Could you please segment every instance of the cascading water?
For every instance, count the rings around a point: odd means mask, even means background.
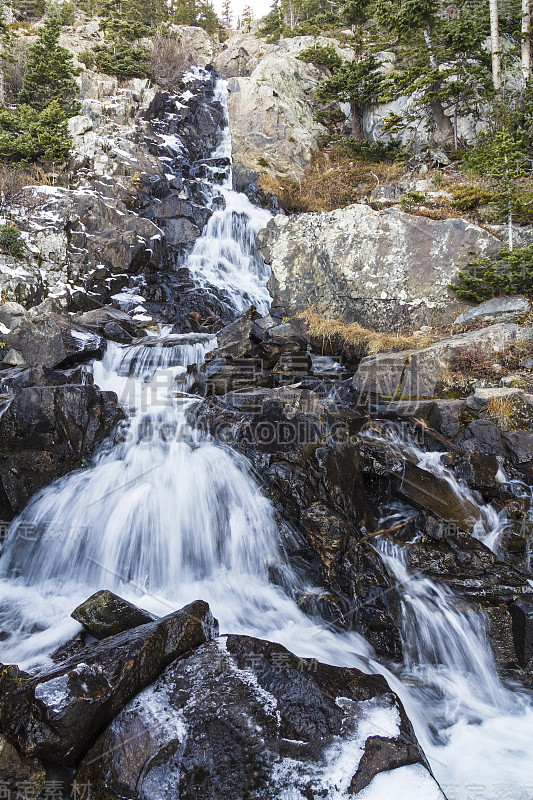
[[[402,590],[405,666],[393,672],[378,664],[367,642],[356,633],[338,633],[305,616],[287,593],[268,582],[268,565],[283,562],[273,509],[256,484],[245,459],[191,426],[188,413],[199,399],[188,393],[186,365],[200,361],[217,342],[210,336],[164,334],[128,348],[110,344],[103,361],[94,365],[95,382],[103,388],[115,390],[130,415],[115,444],[103,449],[91,468],[68,475],[36,495],[12,526],[0,563],[0,628],[10,634],[2,644],[2,661],[37,669],[47,665],[47,656],[80,628],[68,615],[76,604],[98,589],[110,588],[160,615],[200,597],[208,601],[224,632],[245,633],[281,643],[300,656],[383,674],[400,696],[437,777],[450,800],[524,799],[533,795],[533,764],[529,756],[533,727],[533,710],[526,695],[506,688],[499,680],[480,616],[463,606],[450,592],[407,569],[400,550],[384,540],[375,545]],[[225,208],[214,213],[186,263],[195,278],[227,289],[238,311],[253,300],[263,312],[268,305],[264,267],[254,254],[253,235],[269,216],[231,189],[228,177],[224,186],[213,186],[213,195],[224,196]],[[365,790],[365,798],[384,800],[395,796],[396,785],[381,781],[378,793]],[[228,129],[215,156],[230,153]],[[415,785],[408,796],[421,800],[429,796]],[[222,103],[226,98],[222,81],[216,90]]]

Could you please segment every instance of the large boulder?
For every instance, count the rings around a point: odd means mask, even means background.
[[[424,348],[412,351],[378,353],[362,359],[353,380],[353,386],[359,394],[379,395],[390,399],[431,398],[436,395],[449,369],[454,367],[464,356],[473,353],[480,359],[493,360],[510,346],[516,343],[533,341],[533,328],[520,326],[514,323],[499,323],[485,328],[445,338]]]
[[[1,366],[18,366],[26,365],[33,367],[40,365],[50,367],[68,366],[76,362],[90,359],[102,354],[104,341],[95,331],[84,327],[66,316],[57,313],[48,300],[28,312],[20,320],[15,329],[5,336]]]
[[[22,510],[31,496],[57,478],[85,464],[124,415],[118,406],[116,394],[109,392],[102,392],[95,386],[66,383],[62,385],[27,386],[16,390],[14,394],[6,396],[7,406],[0,419],[0,511],[3,520],[10,519]]]
[[[102,639],[156,620],[153,615],[118,596],[109,590],[101,590],[90,597],[74,609],[71,616],[82,625],[85,631],[97,639]]]
[[[201,67],[205,67],[212,62],[217,50],[217,46],[212,38],[201,27],[181,25],[183,26],[172,25],[170,30],[173,38],[178,44],[180,55],[183,61],[184,65],[196,65]]]
[[[80,760],[102,731],[129,701],[157,678],[172,661],[202,644],[217,633],[217,624],[205,602],[197,601],[161,619],[111,637],[96,645],[91,645],[49,673],[42,674],[0,697],[1,725],[4,734],[28,757],[40,757],[47,762],[74,765]]]
[[[396,776],[405,769],[420,781],[420,797],[433,800],[444,798],[430,771],[400,702],[381,676],[364,674],[358,670],[324,665],[312,659],[299,659],[280,645],[243,636],[231,636],[205,645],[170,666],[158,681],[130,703],[115,719],[83,761],[75,779],[80,784],[90,784],[93,800],[148,800],[155,797],[179,797],[185,800],[255,800],[268,797],[338,797],[357,793],[371,784],[376,775],[392,770],[389,776],[392,795]]]
[[[274,296],[274,306],[282,307],[288,315],[298,313],[314,305],[317,311],[330,318],[341,317],[347,322],[355,321],[373,329],[388,331],[424,325],[451,322],[464,307],[447,287],[475,250],[480,253],[501,247],[501,242],[481,228],[463,219],[433,220],[394,209],[377,212],[363,204],[354,204],[343,209],[322,213],[309,213],[291,217],[277,216],[258,235],[258,247],[263,257],[272,269],[271,292]]]

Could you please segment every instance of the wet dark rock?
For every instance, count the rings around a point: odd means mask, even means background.
[[[5,797],[9,800],[23,800],[26,795],[25,788],[34,793],[30,796],[36,797],[44,789],[46,772],[39,760],[35,758],[28,759],[21,756],[16,749],[4,736],[0,735],[0,785]]]
[[[432,420],[432,425],[441,433],[449,439],[454,439],[459,433],[461,429],[463,421],[463,415],[466,408],[466,404],[464,400],[436,400],[433,405]]]
[[[456,493],[445,478],[440,477],[420,468],[407,460],[404,464],[404,471],[396,489],[397,493],[416,507],[427,510],[447,522],[451,522],[463,531],[471,532],[479,516],[479,509],[465,497]]]
[[[0,512],[5,521],[20,512],[33,494],[59,477],[86,464],[97,448],[111,433],[114,427],[124,416],[114,393],[101,391],[93,385],[68,384],[55,386],[40,386],[17,389],[0,419]]]
[[[474,451],[466,454],[457,462],[456,471],[457,476],[461,478],[472,488],[483,491],[492,490],[496,488],[497,484],[496,477],[500,467],[498,460],[494,455],[488,455]]]
[[[204,601],[197,601],[159,620],[119,634],[87,648],[70,661],[65,662],[50,672],[42,674],[0,698],[1,726],[5,735],[27,757],[37,757],[51,763],[75,765],[93,744],[97,737],[127,703],[160,675],[172,661],[202,644],[217,633],[217,624]]]
[[[103,639],[131,629],[147,623],[155,621],[156,617],[148,612],[139,608],[108,590],[100,590],[82,603],[70,615],[83,626],[88,633],[97,639]]]
[[[2,366],[16,366],[25,364],[29,366],[41,365],[55,367],[69,366],[77,362],[101,356],[104,342],[97,333],[75,322],[70,318],[55,312],[48,301],[28,311],[21,320],[15,330],[6,336],[2,362]]]
[[[489,621],[488,635],[496,663],[503,669],[515,668],[519,660],[517,656],[517,652],[512,632],[512,624],[510,608],[507,603],[503,602],[499,604],[484,606],[484,609]]]
[[[122,344],[128,344],[133,341],[133,337],[116,322],[112,321],[105,324],[103,328],[103,334],[106,339]]]
[[[406,542],[404,546],[409,566],[416,569],[431,578],[446,584],[457,594],[483,605],[497,605],[503,602],[508,602],[528,591],[529,587],[527,577],[510,565],[500,561],[494,553],[479,540],[468,534],[457,530],[452,525],[447,528],[437,527],[439,539],[433,535],[425,535],[414,541]]]
[[[200,409],[198,422],[219,438],[240,450],[250,459],[267,493],[292,532],[283,539],[289,562],[309,585],[323,586],[330,599],[325,603],[310,595],[300,600],[308,614],[322,614],[339,626],[363,632],[381,654],[398,659],[401,654],[397,626],[391,609],[395,601],[391,579],[371,547],[357,545],[362,536],[376,527],[376,508],[366,493],[360,455],[360,442],[353,437],[365,423],[366,417],[350,409],[325,403],[313,392],[302,388],[284,388],[237,392],[208,399]],[[336,603],[339,610],[332,618],[331,610]]]
[[[512,619],[512,629],[515,646],[520,665],[527,666],[533,657],[533,594],[527,593],[518,598],[510,607]]]
[[[108,334],[110,330],[117,330],[108,328],[109,324],[119,326],[122,331],[129,335],[129,342],[134,337],[141,335],[142,331],[138,327],[127,312],[117,309],[112,306],[104,306],[79,314],[74,317],[75,321],[86,328],[96,331],[107,338],[114,338]]]
[[[356,794],[363,790],[371,781],[376,774],[403,766],[420,763],[420,748],[412,738],[406,737],[400,737],[393,739],[378,735],[368,737],[365,743],[365,748],[356,773],[352,778],[349,788],[350,793]]]
[[[231,636],[200,647],[184,659],[174,662],[154,685],[141,694],[120,713],[83,761],[76,776],[79,783],[90,783],[94,800],[121,798],[136,800],[166,794],[186,800],[256,800],[291,792],[303,797],[327,797],[331,788],[331,778],[336,762],[350,753],[350,771],[343,780],[355,780],[362,789],[378,773],[407,764],[418,764],[429,783],[433,782],[411,726],[400,703],[381,676],[364,674],[358,670],[328,666],[309,659],[299,659],[280,645],[243,636]],[[368,722],[360,744],[371,740],[372,756],[359,757],[357,725],[364,717]],[[390,718],[385,730],[373,725],[373,713],[380,713],[378,723]]]
[[[50,656],[51,661],[54,663],[59,664],[75,657],[92,641],[92,637],[84,630],[72,637],[65,643],[56,649]]]
[[[281,383],[297,380],[310,372],[312,361],[307,351],[308,341],[302,321],[293,320],[281,325],[270,317],[260,318],[252,305],[247,312],[218,333],[218,347],[207,354],[204,369],[206,380],[206,394],[211,395],[219,395],[238,390],[260,387],[270,388]]]
[[[461,435],[457,438],[457,442],[464,450],[471,451],[476,451],[486,454],[484,455],[506,456],[508,453],[504,443],[501,429],[495,423],[488,420],[476,419],[469,424]]]

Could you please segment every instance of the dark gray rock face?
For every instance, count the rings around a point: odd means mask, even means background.
[[[139,608],[108,590],[102,590],[93,595],[81,604],[72,612],[71,616],[82,625],[85,631],[97,639],[102,639],[156,620],[153,615]]]
[[[75,322],[70,318],[56,312],[50,302],[46,302],[30,310],[21,320],[13,332],[5,336],[2,366],[15,366],[19,365],[57,367],[65,366],[102,355],[104,342],[99,334]]]
[[[205,602],[197,601],[161,619],[111,637],[100,643],[90,646],[49,673],[38,676],[14,690],[0,696],[1,727],[5,735],[28,757],[38,757],[50,763],[76,765],[101,732],[130,700],[156,679],[172,661],[202,644],[218,633],[218,626]]]
[[[533,594],[527,593],[518,599],[511,605],[512,627],[514,642],[519,661],[522,666],[527,666],[533,658]]]
[[[76,774],[78,783],[90,783],[94,800],[151,800],[156,797],[202,800],[259,800],[268,797],[281,797],[285,791],[303,797],[326,797],[336,790],[356,792],[367,786],[378,772],[416,764],[425,786],[437,790],[401,704],[381,676],[364,674],[356,669],[332,667],[307,659],[299,659],[280,645],[244,636],[231,636],[208,643],[170,665],[157,682],[142,693],[119,714],[85,758]]]
[[[111,433],[116,424],[125,416],[118,406],[116,394],[101,391],[96,386],[67,383],[63,385],[40,385],[21,388],[6,399],[9,404],[0,419],[0,511],[3,520],[10,519],[22,510],[32,495],[59,477],[87,463],[97,448]]]

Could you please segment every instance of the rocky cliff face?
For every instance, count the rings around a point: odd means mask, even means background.
[[[228,107],[233,139],[234,178],[237,187],[242,188],[257,179],[261,173],[299,178],[310,164],[311,154],[318,149],[317,137],[328,132],[314,117],[313,94],[328,71],[297,59],[298,53],[318,42],[320,46],[331,45],[346,59],[354,57],[350,49],[341,49],[336,40],[319,37],[317,41],[311,37],[298,37],[282,40],[277,44],[268,44],[252,35],[232,37],[225,50],[214,60],[215,67],[228,81]]]

